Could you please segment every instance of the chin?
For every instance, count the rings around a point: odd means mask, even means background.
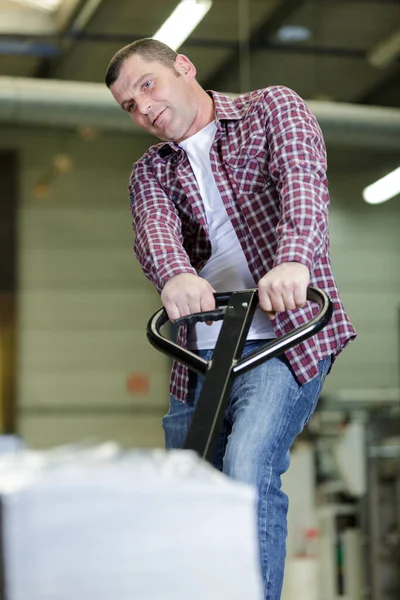
[[[169,133],[166,133],[164,139],[166,141],[170,142],[179,143],[183,138],[184,137],[179,135],[181,134],[176,134],[173,132]]]

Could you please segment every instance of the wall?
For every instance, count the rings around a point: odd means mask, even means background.
[[[74,133],[33,129],[2,129],[2,146],[20,149],[21,176],[20,180],[21,208],[19,216],[19,393],[19,427],[22,435],[32,446],[45,446],[87,439],[118,439],[122,444],[141,446],[163,445],[160,418],[167,408],[168,360],[149,345],[145,336],[145,326],[149,317],[160,305],[159,297],[141,273],[132,253],[133,235],[131,227],[127,186],[131,165],[150,141],[143,138],[109,135],[87,143]],[[74,168],[54,181],[48,197],[34,198],[32,187],[48,169],[55,153],[66,152],[72,157]],[[127,378],[131,372],[149,374],[151,392],[132,395],[127,389]]]
[[[20,183],[21,207],[19,218],[19,429],[30,445],[45,446],[86,439],[116,439],[125,445],[150,446],[163,444],[160,418],[167,406],[168,360],[150,346],[145,337],[145,325],[149,317],[160,305],[158,296],[142,274],[132,255],[133,234],[131,230],[127,186],[131,164],[152,140],[146,137],[106,134],[91,142],[85,141],[73,132],[3,127],[1,131],[1,147],[19,149],[21,169]],[[372,208],[361,200],[361,188],[395,164],[395,155],[371,150],[331,148],[329,152],[332,203],[330,221],[334,272],[346,307],[360,335],[338,360],[324,390],[331,395],[343,390],[398,387],[398,311],[400,295],[399,242],[400,204],[395,200]],[[33,186],[51,163],[54,153],[69,152],[75,167],[54,181],[48,197],[37,199],[32,192]],[[132,371],[150,374],[150,393],[130,394],[126,386],[127,378]]]
[[[400,209],[399,196],[379,205],[370,205],[364,202],[361,195],[362,189],[398,166],[398,153],[375,149],[354,147],[350,148],[328,148],[329,177],[331,197],[330,223],[332,264],[343,302],[358,333],[358,337],[339,358],[326,383],[325,392],[331,394],[341,391],[344,398],[347,390],[364,390],[367,397],[382,391],[399,387],[399,371],[400,367],[399,350],[400,264]]]

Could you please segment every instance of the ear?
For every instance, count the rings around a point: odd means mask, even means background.
[[[190,80],[194,79],[196,76],[196,68],[192,62],[186,56],[182,54],[178,54],[175,59],[174,65],[176,70],[180,73],[185,76]]]

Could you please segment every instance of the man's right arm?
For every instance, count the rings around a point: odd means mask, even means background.
[[[144,273],[153,283],[161,294],[161,299],[170,319],[174,320],[189,313],[215,309],[215,304],[212,287],[206,281],[197,275],[183,246],[182,227],[181,221],[174,205],[164,191],[154,175],[150,166],[143,159],[134,165],[130,182],[131,211],[135,235],[134,252],[142,267]]]
[[[170,278],[182,273],[196,273],[183,246],[182,227],[180,218],[174,205],[162,188],[155,176],[147,159],[143,158],[134,165],[129,186],[132,223],[135,234],[134,252],[145,274],[160,292]]]

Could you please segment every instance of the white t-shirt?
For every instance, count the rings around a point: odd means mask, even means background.
[[[187,155],[196,178],[204,205],[212,251],[211,257],[199,275],[207,280],[217,292],[235,291],[257,287],[248,267],[247,261],[224,205],[212,172],[209,154],[216,130],[216,125],[214,121],[204,128],[178,145],[183,148]],[[195,349],[208,349],[214,347],[221,327],[222,322],[216,322],[209,326],[204,323],[200,323],[193,327],[188,327],[188,348]],[[268,316],[257,307],[247,338],[249,340],[274,338],[275,334]]]

